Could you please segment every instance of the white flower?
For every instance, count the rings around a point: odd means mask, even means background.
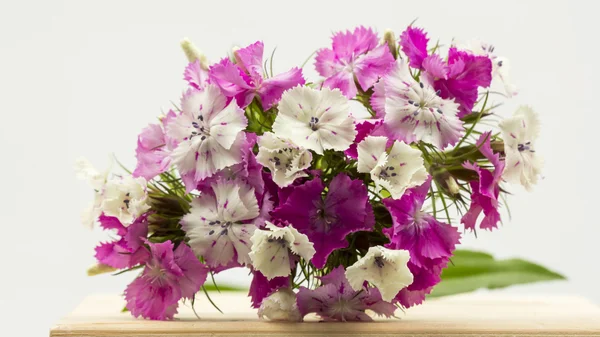
[[[135,178],[132,176],[128,175],[121,177],[115,177],[107,181],[104,190],[102,198],[101,210],[105,215],[117,217],[124,226],[128,226],[138,217],[147,211],[150,207],[147,203],[147,183],[145,179],[141,177]]]
[[[277,136],[289,139],[294,143],[304,148],[312,150],[319,154],[323,154],[323,150],[331,149],[344,152],[352,143],[356,134],[353,118],[349,114],[349,105],[348,101],[339,90],[326,88],[318,90],[307,87],[298,86],[284,93],[279,104],[279,112],[273,125],[273,131]]]
[[[265,317],[273,321],[285,321],[298,322],[302,320],[302,316],[299,311],[297,306],[295,293],[289,288],[281,288],[263,300],[258,311],[258,316],[261,318]]]
[[[489,57],[492,63],[492,77],[500,80],[504,86],[505,93],[508,97],[512,97],[518,93],[516,86],[511,82],[509,73],[510,67],[508,58],[497,56],[495,53],[495,46],[491,45],[478,40],[472,40],[463,45],[459,46],[463,49],[467,50],[476,55],[483,55]]]
[[[214,267],[228,265],[237,255],[237,262],[241,264],[249,264],[250,238],[257,226],[247,221],[256,218],[259,214],[259,209],[253,188],[239,182],[219,180],[212,185],[213,192],[204,192],[197,198],[192,201],[190,213],[184,216],[181,222],[183,229],[189,239],[189,245],[196,254],[203,256],[209,266]]]
[[[166,126],[167,136],[180,143],[171,154],[174,163],[182,174],[194,173],[194,180],[198,181],[211,176],[218,171],[242,161],[242,146],[245,139],[244,130],[247,125],[247,120],[244,115],[244,111],[238,107],[234,99],[226,107],[226,97],[220,92],[219,88],[213,85],[209,85],[200,91],[192,91],[186,94],[182,100],[182,112],[171,122]]]
[[[536,183],[541,172],[543,161],[539,155],[535,152],[535,143],[539,135],[540,129],[540,123],[537,114],[530,107],[524,106],[520,106],[512,117],[502,120],[499,125],[503,135],[506,166],[502,176],[506,181],[523,185],[528,191]]]
[[[259,152],[256,157],[257,161],[271,171],[274,182],[280,187],[286,187],[292,183],[298,178],[307,176],[307,174],[303,171],[309,167],[312,159],[310,151],[301,148],[297,146],[290,141],[276,136],[272,133],[266,133],[258,139]]]
[[[382,299],[389,302],[404,288],[413,283],[413,276],[407,265],[410,258],[410,253],[405,250],[392,250],[379,246],[369,248],[368,253],[351,266],[347,268],[345,274],[351,287],[356,291],[362,289],[365,281],[369,282],[381,292]]]
[[[464,130],[462,121],[457,116],[459,105],[454,100],[442,99],[430,84],[422,82],[416,82],[411,75],[407,63],[399,58],[395,67],[383,78],[384,84],[383,90],[377,89],[385,93],[385,112],[384,123],[393,136],[406,142],[423,141],[430,143],[441,149],[456,143]],[[376,101],[377,105],[381,105],[381,101]]]
[[[133,176],[116,176],[108,179],[111,164],[107,170],[102,173],[97,170],[84,158],[80,158],[76,162],[75,168],[78,179],[87,179],[90,185],[94,190],[94,202],[82,213],[82,220],[85,225],[92,227],[96,222],[99,216],[103,213],[108,216],[112,216],[117,217],[124,226],[130,225],[136,218],[144,213],[150,208],[147,202],[146,180],[140,177],[135,179]]]
[[[428,174],[424,164],[421,152],[400,141],[395,141],[389,153],[386,152],[387,137],[369,136],[358,144],[358,171],[362,173],[370,173],[371,177],[377,186],[378,190],[384,188],[390,193],[393,199],[400,199],[407,189],[418,186],[422,184],[426,181]]]
[[[291,253],[299,256],[308,262],[313,256],[316,251],[306,235],[302,234],[290,225],[290,226],[280,228],[267,221],[265,221],[267,230],[257,229],[254,233],[251,238],[252,245],[250,255],[253,267],[264,275],[269,280],[279,276],[288,276],[291,272],[290,266],[292,262],[290,258]]]
[[[75,169],[76,177],[81,180],[87,180],[89,185],[94,189],[94,201],[81,213],[81,222],[87,227],[92,228],[97,221],[98,218],[102,213],[101,207],[102,203],[102,197],[107,179],[110,171],[110,167],[104,172],[100,172],[92,166],[92,165],[86,158],[77,158],[75,165]]]

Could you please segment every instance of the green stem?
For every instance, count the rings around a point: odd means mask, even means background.
[[[202,286],[202,289],[210,303],[222,314],[223,314],[222,310],[215,304],[208,293],[208,292],[204,286]]]
[[[455,147],[455,148],[459,148],[460,146],[467,138],[471,133],[483,115],[485,111],[485,109],[489,96],[489,90],[486,94],[483,105],[476,119],[473,123],[470,128],[465,135],[459,142]]]

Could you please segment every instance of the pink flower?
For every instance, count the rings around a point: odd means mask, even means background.
[[[405,309],[422,303],[425,299],[425,298],[441,280],[440,276],[443,269],[447,266],[448,261],[447,257],[442,259],[438,259],[425,267],[418,267],[409,262],[408,266],[413,276],[413,283],[399,292],[396,296],[393,302],[401,304]]]
[[[374,221],[373,211],[369,203],[367,190],[362,181],[350,179],[346,174],[338,174],[329,184],[327,196],[321,197],[325,187],[322,181],[318,177],[299,186],[292,187],[290,195],[271,214],[273,218],[280,219],[288,222],[301,233],[307,235],[309,239],[314,245],[316,252],[311,261],[318,268],[322,268],[325,264],[330,253],[336,249],[345,247],[349,244],[345,239],[346,235],[357,231],[373,229]]]
[[[265,277],[260,271],[254,270],[252,272],[253,277],[252,281],[250,285],[249,292],[248,296],[250,296],[252,301],[252,308],[259,308],[264,298],[268,297],[278,289],[290,286],[290,277],[275,277],[270,280]]]
[[[360,26],[353,31],[337,32],[333,37],[332,49],[322,49],[317,52],[315,66],[320,75],[326,78],[322,85],[333,89],[338,87],[347,98],[354,98],[358,91],[355,78],[362,90],[366,91],[374,85],[380,77],[384,75],[394,60],[386,44],[379,45],[377,36],[371,29]]]
[[[402,50],[407,56],[409,60],[409,65],[413,68],[421,69],[423,61],[428,55],[427,44],[429,40],[426,34],[422,28],[418,28],[410,26],[400,35],[400,45]]]
[[[168,144],[164,129],[166,123],[175,117],[175,114],[171,109],[162,121],[164,125],[152,124],[148,125],[138,136],[138,142],[136,150],[137,165],[133,173],[133,177],[142,177],[149,181],[159,174],[165,172],[170,165],[171,161],[169,154],[172,149]]]
[[[340,266],[321,278],[322,286],[314,290],[310,290],[304,287],[300,287],[297,297],[298,308],[302,316],[304,316],[310,313],[315,313],[326,320],[349,321],[372,321],[371,317],[364,312],[369,309],[379,315],[383,315],[389,317],[393,315],[396,308],[393,304],[382,300],[379,290],[375,288],[364,288],[359,291],[355,291],[348,282],[345,276],[344,268]]]
[[[491,148],[490,143],[491,132],[486,132],[481,135],[477,143],[479,150],[490,162],[494,167],[493,173],[489,170],[482,168],[476,163],[464,162],[463,167],[476,171],[480,179],[469,182],[472,190],[470,209],[464,215],[461,220],[466,229],[470,229],[474,230],[478,218],[483,210],[484,217],[479,226],[483,229],[491,230],[497,227],[497,224],[500,220],[500,215],[498,211],[498,198],[500,189],[499,185],[505,165],[504,161],[500,160],[499,154],[494,154]]]
[[[200,89],[210,83],[209,78],[209,74],[208,70],[204,68],[199,58],[194,61],[189,63],[184,72],[184,80],[188,82],[190,86],[196,89]]]
[[[146,261],[149,256],[148,252],[143,245],[143,240],[147,238],[148,231],[147,214],[140,216],[130,225],[126,227],[115,217],[102,214],[98,219],[100,226],[106,230],[114,230],[120,238],[112,242],[103,243],[96,247],[96,257],[99,262],[117,269],[130,268]]]
[[[458,116],[462,117],[471,113],[478,96],[478,88],[481,87],[485,88],[490,86],[492,78],[492,64],[490,60],[487,56],[478,56],[464,51],[460,51],[453,47],[449,49],[447,66],[445,76],[441,77],[442,65],[438,59],[431,59],[426,65],[425,70],[439,77],[434,83],[434,88],[439,91],[439,95],[443,98],[448,99],[452,99],[461,106]]]
[[[183,298],[192,299],[206,280],[208,271],[205,265],[201,263],[188,246],[184,243],[180,243],[176,250],[171,240],[163,243],[148,243],[151,253],[151,258],[146,264],[144,270],[127,288],[125,292],[126,306],[135,317],[142,317],[155,320],[163,320],[172,319],[177,310],[179,300]]]
[[[248,106],[257,95],[260,99],[264,110],[269,109],[274,105],[278,103],[283,92],[298,85],[303,85],[305,81],[302,75],[302,70],[298,68],[293,68],[287,72],[268,78],[263,78],[263,53],[264,47],[263,42],[259,41],[244,48],[235,51],[234,54],[236,60],[235,64],[226,58],[217,64],[213,65],[209,70],[210,82],[216,84],[227,97],[234,97],[241,108]]]

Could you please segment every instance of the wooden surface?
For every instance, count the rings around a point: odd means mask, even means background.
[[[163,322],[134,319],[127,313],[120,313],[124,303],[121,297],[113,295],[100,295],[87,297],[76,310],[51,329],[50,336],[91,337],[166,337],[183,336],[187,337],[216,336],[417,336],[600,336],[600,308],[585,299],[566,296],[509,297],[502,295],[465,295],[429,300],[426,304],[409,309],[404,313],[398,310],[397,315],[401,319],[378,319],[371,323],[329,323],[319,322],[313,317],[308,317],[306,323],[278,323],[258,320],[255,311],[250,308],[248,298],[243,293],[222,293],[211,296],[226,314],[219,314],[203,296],[199,296],[196,303],[197,312],[203,318],[199,321],[188,306],[180,305],[178,320]]]

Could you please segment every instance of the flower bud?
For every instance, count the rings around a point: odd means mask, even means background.
[[[398,51],[395,36],[392,30],[388,29],[386,29],[384,33],[383,42],[387,44],[390,51],[394,58],[395,59],[397,59],[397,53]]]
[[[96,264],[88,269],[87,271],[87,275],[90,276],[94,276],[106,273],[109,273],[118,270],[114,268],[104,264]]]
[[[459,194],[460,190],[456,180],[451,176],[450,176],[445,180],[448,191],[453,195],[455,195]]]
[[[200,66],[207,71],[208,67],[208,62],[206,56],[196,48],[196,46],[188,39],[184,37],[180,44],[187,58],[190,63],[199,60]]]
[[[238,46],[234,46],[233,48],[232,46],[232,61],[238,65],[243,71],[248,73],[248,68],[247,70],[244,66],[244,63],[239,55],[238,51],[242,48]]]

